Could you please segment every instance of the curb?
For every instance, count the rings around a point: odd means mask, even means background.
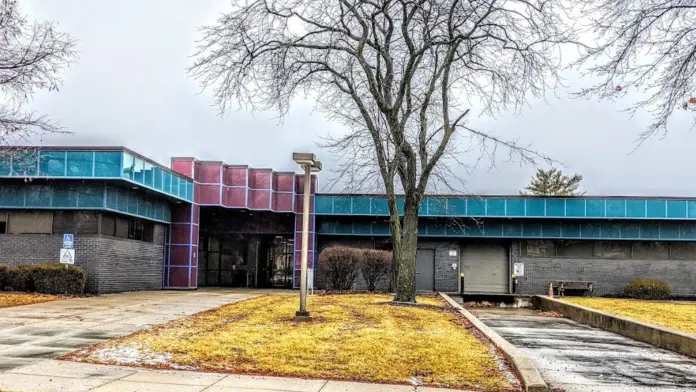
[[[449,304],[456,309],[475,327],[480,331],[497,347],[502,350],[511,365],[521,380],[525,391],[532,392],[546,392],[549,390],[547,385],[530,359],[525,356],[524,354],[494,331],[444,293],[439,293]]]
[[[600,311],[580,305],[572,304],[548,297],[538,295],[533,297],[533,305],[542,310],[559,312],[569,319],[640,341],[668,350],[691,357],[696,359],[696,335],[691,334],[642,322],[621,316]]]

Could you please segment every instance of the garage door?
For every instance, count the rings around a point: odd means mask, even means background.
[[[498,293],[509,293],[509,260],[507,247],[498,245],[482,245],[468,245],[463,247],[461,255],[462,271],[465,275],[465,283],[464,288],[465,292]]]

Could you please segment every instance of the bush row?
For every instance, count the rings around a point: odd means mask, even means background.
[[[361,272],[369,290],[374,291],[382,280],[391,278],[392,272],[392,252],[369,249],[361,249],[342,246],[335,246],[324,249],[319,256],[319,272],[327,284],[327,289],[332,290],[350,290],[352,287],[359,273]]]
[[[67,268],[63,265],[59,264],[36,264],[34,265],[10,266],[0,265],[0,288],[7,291],[11,291],[36,292],[50,294],[80,294],[84,293],[87,278],[86,273],[82,268],[71,266]]]

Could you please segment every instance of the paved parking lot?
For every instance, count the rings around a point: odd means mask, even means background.
[[[121,337],[151,326],[165,323],[178,318],[259,295],[254,292],[215,290],[185,291],[154,291],[117,294],[57,301],[0,309],[0,372],[31,364],[45,359],[54,358],[68,353],[78,348],[88,346],[112,338]],[[2,385],[0,374],[0,390]]]
[[[696,360],[612,333],[580,324],[568,319],[537,316],[534,311],[526,309],[479,309],[473,311],[477,317],[530,358],[550,386],[563,388],[566,392],[598,392],[602,391],[643,392],[696,391]]]

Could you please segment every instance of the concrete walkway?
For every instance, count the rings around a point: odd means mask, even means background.
[[[52,360],[45,360],[27,366],[19,367],[4,373],[0,373],[0,390],[21,391],[50,391],[79,392],[84,391],[109,392],[290,392],[453,392],[445,389],[390,385],[274,377],[264,377],[181,371],[146,370],[138,368],[111,366]]]
[[[142,329],[165,323],[178,318],[239,301],[260,294],[248,291],[201,290],[199,291],[155,291],[126,293],[56,301],[37,304],[0,309],[0,371],[7,371],[43,360],[60,356],[80,348],[113,338],[125,336]]]
[[[577,323],[568,319],[537,316],[534,311],[526,309],[475,309],[472,313],[530,358],[550,386],[564,389],[568,392],[621,391],[634,392],[696,391],[696,360],[615,334]]]

